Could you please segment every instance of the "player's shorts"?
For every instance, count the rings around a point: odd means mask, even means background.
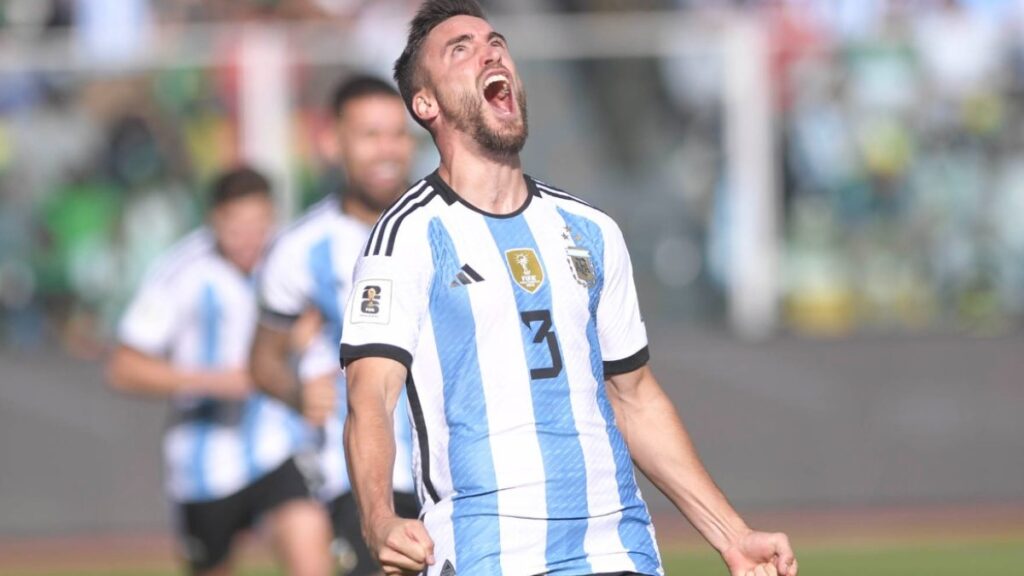
[[[180,536],[187,561],[193,573],[199,573],[218,567],[228,559],[234,538],[241,532],[255,525],[262,515],[291,500],[312,498],[312,493],[306,479],[295,464],[294,459],[290,458],[280,466],[234,494],[218,500],[201,502],[181,503],[176,505]]]
[[[358,507],[352,492],[347,492],[329,503],[329,510],[335,539],[332,545],[332,552],[338,563],[342,576],[365,576],[378,573],[380,568],[362,537]],[[411,493],[396,492],[394,496],[395,510],[399,517],[411,519],[418,518],[420,507],[416,496]]]

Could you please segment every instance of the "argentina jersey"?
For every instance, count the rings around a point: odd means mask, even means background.
[[[347,409],[345,380],[338,361],[338,345],[341,339],[345,304],[350,293],[352,272],[369,232],[369,226],[343,213],[337,200],[332,196],[317,203],[276,239],[260,272],[259,291],[260,307],[264,316],[284,318],[290,326],[310,305],[319,312],[323,322],[320,334],[303,353],[299,361],[299,376],[305,379],[336,373],[339,396],[337,414],[325,426],[319,460],[325,481],[318,496],[324,500],[331,500],[350,490],[343,444],[343,424]],[[394,480],[395,491],[414,492],[411,458],[412,433],[410,424],[404,419],[397,419],[395,431],[398,443]],[[400,400],[404,408],[405,395]]]
[[[229,371],[247,369],[250,343],[256,326],[257,309],[253,281],[219,255],[211,233],[204,229],[191,234],[169,250],[151,269],[120,322],[118,333],[120,343],[149,356],[167,359],[180,370]],[[282,403],[255,392],[243,400],[236,401],[204,396],[182,395],[173,398],[171,418],[163,442],[167,492],[174,502],[201,502],[226,498],[278,467],[298,449],[302,434],[301,424]]]
[[[416,438],[414,459],[425,525],[434,541],[436,562],[426,574],[521,575],[549,574],[582,575],[623,572],[663,574],[651,519],[635,480],[632,462],[604,387],[605,378],[641,368],[648,360],[646,331],[640,316],[629,257],[620,230],[608,216],[568,194],[526,177],[529,198],[516,213],[489,215],[464,202],[435,172],[408,191],[377,223],[358,265],[341,344],[344,362],[370,356],[394,358],[409,368],[408,395]]]

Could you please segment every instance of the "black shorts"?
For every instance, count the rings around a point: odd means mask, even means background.
[[[290,458],[280,466],[234,494],[219,500],[176,504],[176,511],[179,521],[178,528],[184,554],[193,573],[200,573],[218,567],[228,559],[233,540],[241,532],[255,525],[263,514],[289,501],[297,499],[310,499],[312,495],[306,479],[295,464],[294,459]]]
[[[352,492],[347,492],[329,503],[329,510],[335,539],[332,545],[332,551],[340,568],[340,574],[347,576],[365,576],[378,573],[380,568],[362,537],[358,507]],[[418,518],[420,507],[416,496],[411,493],[396,492],[394,495],[395,511],[402,518],[414,519]]]

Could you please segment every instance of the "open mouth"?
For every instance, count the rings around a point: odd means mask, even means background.
[[[514,99],[512,93],[510,80],[504,73],[496,73],[487,77],[484,83],[484,98],[492,108],[499,113],[505,115],[510,115],[514,114]]]

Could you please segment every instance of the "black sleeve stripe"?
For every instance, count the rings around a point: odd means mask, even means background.
[[[259,313],[259,323],[273,328],[286,330],[290,329],[295,322],[299,319],[300,315],[296,314],[287,314],[274,311],[261,306]]]
[[[375,243],[377,247],[375,250],[379,251],[382,236],[389,220],[409,203],[413,201],[420,193],[426,182],[425,180],[421,180],[406,193],[402,199],[386,211],[378,220],[372,229],[364,251],[364,256],[369,256],[372,247]]]
[[[591,204],[575,196],[549,187],[544,185],[538,184],[539,189],[554,197],[579,203],[589,207],[593,207]]]
[[[430,477],[430,449],[425,420],[423,410],[414,381],[410,371],[406,384],[410,409],[412,413],[420,455],[422,484],[435,504],[441,501]]]
[[[640,368],[647,364],[650,358],[649,347],[647,345],[634,354],[626,358],[614,361],[605,361],[603,364],[605,378],[631,372]]]
[[[412,354],[400,347],[386,344],[370,344],[357,346],[342,344],[340,348],[340,363],[344,367],[353,361],[357,359],[369,357],[379,357],[392,359],[404,365],[407,370],[411,370],[412,358]]]
[[[379,236],[380,232],[386,225],[386,223],[393,213],[401,209],[407,202],[411,201],[412,194],[406,193],[400,198],[394,204],[384,211],[378,219],[371,231],[364,250],[364,257],[369,255],[376,238]],[[416,190],[424,184],[422,180],[411,190]]]
[[[406,195],[399,204],[392,209],[382,218],[377,222],[380,228],[375,234],[374,241],[374,255],[379,255],[381,252],[381,247],[384,243],[384,238],[387,234],[389,224],[394,221],[395,216],[399,218],[403,215],[411,211],[410,205],[417,201],[432,190],[427,184],[425,179],[414,189],[416,192]]]
[[[376,233],[374,240],[373,254],[377,255],[379,254],[387,228],[389,224],[395,216],[403,212],[406,208],[430,188],[426,186],[426,182],[424,179],[414,190],[414,192],[407,194],[403,200],[399,203],[382,218],[379,223],[380,228]]]
[[[391,230],[385,254],[387,257],[392,255],[399,228],[402,222],[405,218],[416,210],[430,203],[431,200],[439,194],[431,188],[427,188],[431,191],[427,196],[417,203],[396,219]],[[375,254],[380,253],[375,250]]]

